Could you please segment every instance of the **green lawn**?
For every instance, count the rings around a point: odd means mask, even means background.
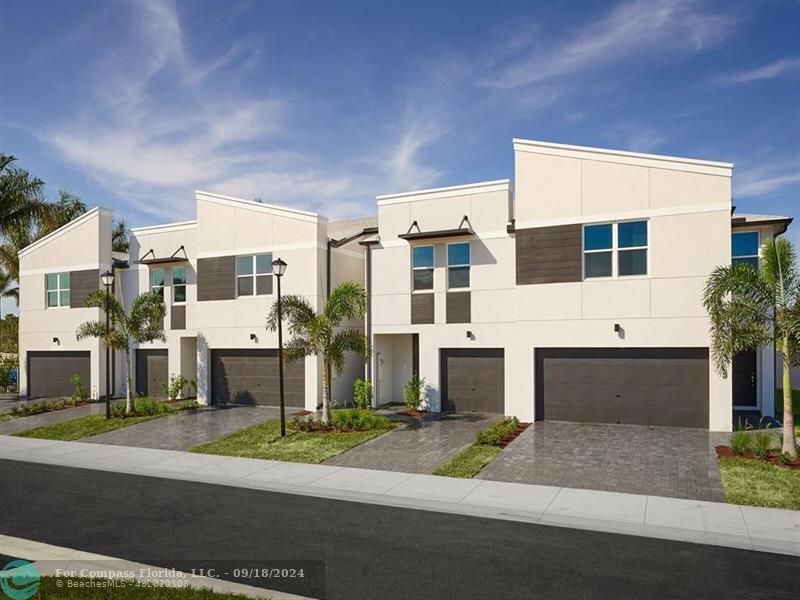
[[[247,596],[236,594],[214,592],[207,588],[147,587],[139,585],[131,581],[124,582],[125,587],[118,587],[124,583],[117,579],[115,587],[87,587],[91,585],[104,584],[107,580],[80,578],[52,577],[41,577],[39,591],[35,598],[47,598],[63,600],[105,600],[109,598],[124,600],[246,600]]]
[[[800,471],[769,464],[750,459],[736,458],[721,458],[720,463],[720,470],[728,502],[736,504],[800,510]]]
[[[460,478],[472,478],[479,473],[481,469],[493,460],[502,451],[501,447],[479,444],[474,444],[459,454],[449,462],[435,470],[432,474],[436,475]]]
[[[360,431],[309,432],[287,430],[286,438],[280,438],[280,423],[277,419],[263,422],[214,441],[194,447],[189,451],[199,453],[317,464],[383,434],[397,426],[394,422],[385,428]]]
[[[171,405],[164,404],[162,413],[138,416],[105,418],[104,414],[91,415],[84,417],[44,426],[34,428],[13,434],[18,437],[22,437],[66,441],[73,441],[126,427],[150,420],[166,416],[173,413],[195,407],[195,402],[184,402]]]

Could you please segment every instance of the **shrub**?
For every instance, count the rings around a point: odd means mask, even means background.
[[[773,438],[773,434],[767,430],[758,430],[754,435],[753,451],[756,457],[763,459],[768,456],[772,447]]]
[[[515,417],[511,417],[503,420],[478,433],[477,438],[477,443],[484,445],[497,445],[507,436],[515,431],[519,426],[519,420]]]
[[[741,456],[750,448],[751,442],[750,436],[743,430],[737,430],[732,435],[730,444],[732,452],[736,455]]]
[[[782,452],[778,457],[779,461],[782,465],[788,465],[792,463],[792,458],[790,454],[786,452]]]
[[[404,386],[403,391],[404,405],[410,410],[417,410],[420,404],[422,391],[425,383],[425,379],[420,377],[415,373],[410,380]]]
[[[148,397],[138,397],[134,399],[134,405],[133,416],[151,416],[161,414],[166,412],[170,412],[174,409],[170,405],[163,403]],[[112,417],[121,417],[125,416],[125,405],[121,403],[112,405]]]
[[[369,409],[371,407],[372,393],[372,384],[370,381],[361,379],[356,379],[354,383],[354,404],[355,408],[363,410]]]
[[[83,385],[81,378],[79,374],[75,373],[70,378],[70,382],[74,389],[73,393],[71,397],[74,406],[80,401],[85,401],[88,397],[86,390]]]
[[[0,386],[4,390],[9,391],[17,383],[14,374],[18,366],[18,361],[17,357],[7,356],[0,359]]]
[[[169,400],[173,401],[177,399],[184,389],[188,386],[192,388],[196,393],[196,382],[187,378],[180,374],[178,375],[174,374],[170,376],[168,383],[163,383],[162,388]]]
[[[359,431],[391,428],[392,422],[387,418],[376,414],[368,410],[356,409],[339,409],[332,413],[331,423],[333,427],[339,430],[354,430]]]

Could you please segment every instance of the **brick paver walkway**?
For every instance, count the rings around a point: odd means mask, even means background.
[[[710,433],[700,429],[569,423],[543,420],[532,425],[478,475],[480,479],[600,490],[723,502],[725,498]]]
[[[451,459],[465,448],[475,442],[477,432],[485,428],[492,422],[501,418],[497,415],[465,414],[446,414],[438,419],[424,419],[417,423],[410,423],[352,449],[325,462],[328,465],[428,474]]]

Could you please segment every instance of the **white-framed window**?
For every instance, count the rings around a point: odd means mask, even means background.
[[[186,266],[181,266],[172,268],[172,282],[173,304],[186,303]]]
[[[448,289],[470,288],[470,280],[471,250],[469,242],[448,243],[447,249],[448,271]]]
[[[49,308],[66,307],[70,307],[70,272],[46,274],[46,306]]]
[[[272,253],[238,256],[236,260],[237,296],[271,295],[273,290],[272,259]]]
[[[737,232],[732,234],[732,242],[731,246],[732,264],[748,264],[757,269],[759,265],[760,245],[760,237],[758,231],[749,231],[745,232]]]
[[[154,268],[150,270],[150,291],[159,294],[162,298],[164,297],[165,275],[165,268]]]
[[[648,221],[643,220],[612,223],[588,224],[583,227],[583,260],[584,279],[641,276],[648,274]]]
[[[412,246],[412,291],[433,291],[433,286],[434,261],[435,257],[434,246],[430,245],[424,246]]]

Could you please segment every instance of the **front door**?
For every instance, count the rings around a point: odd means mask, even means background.
[[[748,350],[739,353],[733,358],[732,373],[732,385],[733,405],[739,407],[757,407],[756,380],[756,361],[757,353],[753,350]]]

